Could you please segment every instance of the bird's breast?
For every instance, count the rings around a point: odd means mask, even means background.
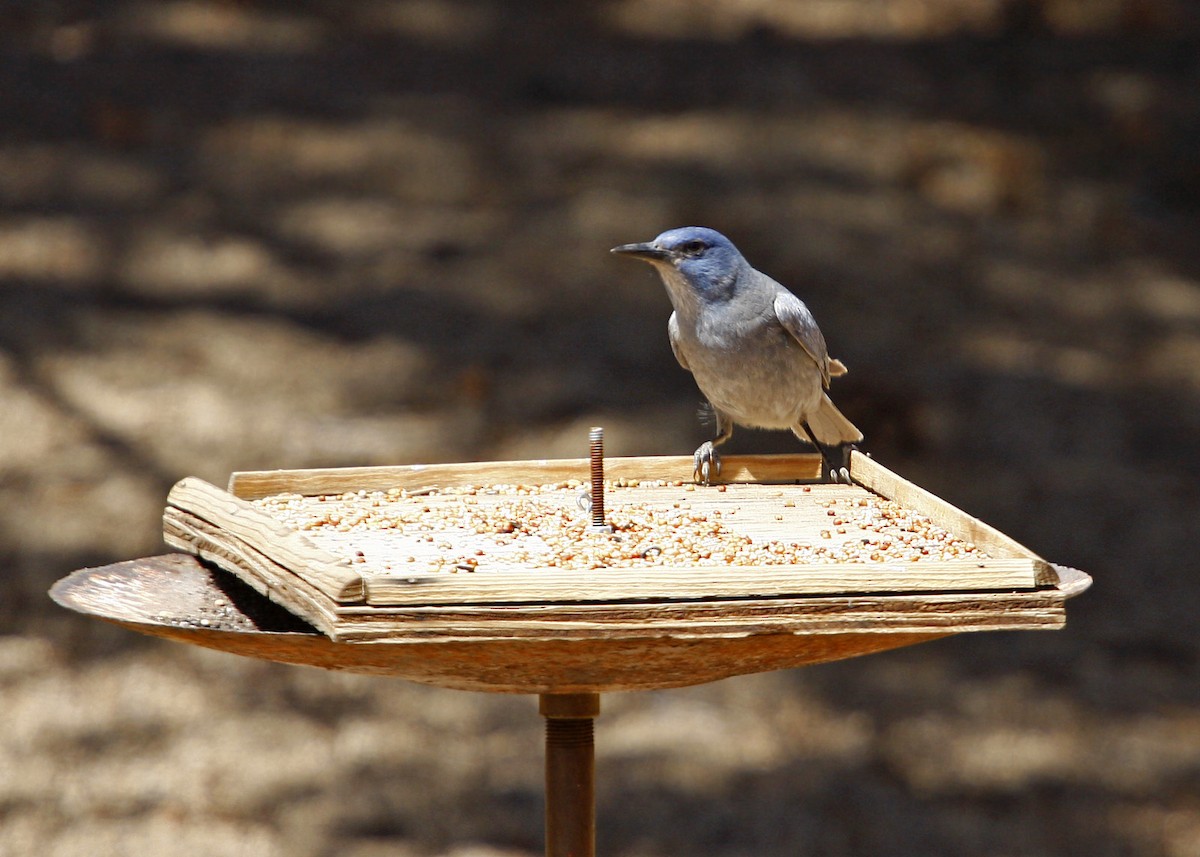
[[[819,368],[777,321],[754,318],[697,324],[681,331],[679,345],[700,389],[713,405],[743,425],[770,428],[785,428],[795,424],[819,402],[822,387]]]

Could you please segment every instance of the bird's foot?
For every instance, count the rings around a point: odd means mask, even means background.
[[[694,452],[694,480],[698,483],[709,485],[713,477],[719,476],[721,468],[720,457],[712,441],[706,441]]]
[[[852,480],[849,471],[850,452],[856,448],[854,444],[843,444],[828,446],[821,444],[819,448],[822,458],[822,480],[828,483],[839,484],[851,484]]]

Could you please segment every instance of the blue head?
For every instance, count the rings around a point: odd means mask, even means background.
[[[667,230],[650,242],[624,245],[613,248],[611,252],[630,256],[653,264],[660,272],[670,292],[674,283],[681,281],[704,298],[717,299],[731,295],[739,274],[749,265],[736,247],[724,235],[710,228],[689,226]]]

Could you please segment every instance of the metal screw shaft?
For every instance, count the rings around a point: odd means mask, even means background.
[[[592,427],[589,434],[591,485],[591,512],[592,520],[589,530],[595,532],[612,532],[611,527],[606,524],[604,498],[603,427]]]

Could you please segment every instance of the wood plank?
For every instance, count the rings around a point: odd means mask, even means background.
[[[304,575],[305,579],[326,596],[340,602],[362,601],[365,594],[361,575],[350,567],[350,562],[318,547],[301,534],[242,500],[200,479],[188,477],[176,484],[168,495],[168,505],[189,513],[227,532],[271,557],[281,565]]]
[[[855,449],[851,455],[850,471],[852,479],[872,491],[926,516],[934,523],[972,542],[995,556],[1025,556],[1035,561],[1038,585],[1057,585],[1058,576],[1050,564],[1014,539],[954,506],[931,492],[904,479]]]
[[[277,564],[268,557],[204,521],[178,509],[168,508],[164,515],[164,539],[169,546],[191,553],[233,575],[267,598],[308,622],[331,638],[335,638],[338,626],[337,603],[290,570]]]
[[[758,611],[754,603],[746,602],[712,611],[696,610],[694,601],[676,614],[633,611],[619,615],[608,604],[594,612],[553,611],[536,615],[494,609],[484,614],[469,610],[437,614],[423,607],[408,611],[388,611],[391,620],[381,623],[376,617],[342,616],[338,632],[352,635],[399,634],[420,636],[457,635],[557,635],[623,637],[646,635],[694,636],[731,635],[754,632],[819,634],[852,632],[901,633],[939,631],[953,633],[982,629],[1059,627],[1066,621],[1063,600],[1045,598],[991,602],[973,600],[966,596],[956,602],[948,602],[931,611],[927,605],[870,603],[841,610],[813,610],[809,601],[794,601],[778,611]]]
[[[459,620],[424,617],[397,618],[393,624],[346,621],[339,624],[338,638],[347,642],[488,639],[626,639],[644,637],[669,637],[676,640],[726,638],[764,634],[831,635],[849,633],[904,634],[915,633],[954,633],[1005,630],[1053,630],[1065,625],[1065,608],[1060,604],[991,611],[972,609],[969,604],[958,610],[872,613],[864,610],[850,615],[812,616],[803,607],[777,616],[741,616],[718,620],[669,622],[584,620],[574,621],[555,617],[522,621],[492,614],[483,622],[469,616]]]
[[[386,576],[365,577],[367,605],[390,606],[413,604],[477,604],[674,599],[695,600],[704,598],[885,592],[919,592],[1027,589],[1037,586],[1035,561],[1021,558],[928,563],[883,563],[786,565],[737,568],[728,566],[698,567],[609,568],[566,572],[555,568]]]
[[[1053,587],[1034,590],[1002,592],[906,593],[882,593],[846,596],[815,595],[811,596],[656,602],[603,603],[599,602],[573,602],[526,604],[455,605],[417,605],[380,608],[363,605],[338,606],[338,613],[345,621],[370,622],[385,617],[404,617],[423,622],[444,618],[470,620],[489,618],[535,621],[551,619],[609,622],[671,623],[714,619],[718,620],[765,616],[790,616],[801,612],[806,620],[822,621],[860,614],[884,614],[914,617],[958,612],[992,616],[1025,610],[1057,610],[1065,601],[1065,593]]]
[[[231,475],[229,492],[243,499],[255,499],[285,493],[311,495],[343,493],[361,490],[373,491],[400,488],[411,490],[433,485],[442,486],[497,484],[547,484],[571,480],[588,480],[590,471],[588,458],[569,459],[488,462],[236,472]],[[727,456],[722,458],[721,482],[726,483],[748,482],[779,483],[817,480],[820,475],[821,459],[818,454],[801,454],[773,456]],[[644,481],[692,482],[694,460],[689,456],[646,456],[605,458],[605,474],[608,479],[638,479]]]

